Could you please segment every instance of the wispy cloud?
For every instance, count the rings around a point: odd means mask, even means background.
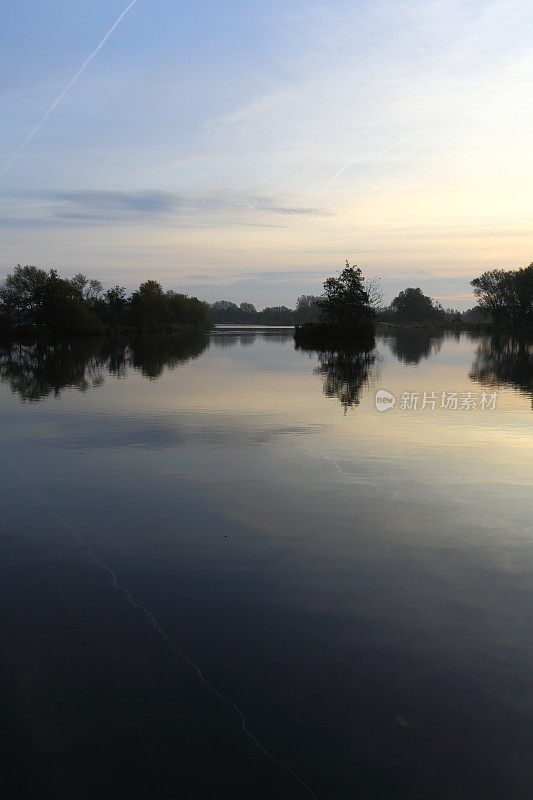
[[[222,129],[233,129],[254,121],[259,117],[267,116],[273,109],[278,109],[291,101],[292,95],[290,90],[280,90],[267,93],[236,108],[212,120],[208,120],[205,124],[206,131],[214,131]]]
[[[49,210],[52,215],[58,218],[72,217],[92,219],[106,218],[110,221],[139,215],[154,216],[166,216],[176,211],[182,204],[181,198],[171,192],[152,190],[145,190],[136,192],[111,190],[74,190],[76,191],[53,192],[43,195],[42,198],[51,202]]]
[[[399,147],[413,137],[409,136],[405,136],[400,139],[376,151],[360,156],[354,157],[348,162],[341,166],[327,182],[323,187],[319,194],[323,194],[327,190],[331,188],[334,184],[346,171],[359,164],[379,159],[383,155]]]
[[[73,222],[94,222],[112,224],[119,222],[159,221],[172,222],[181,218],[202,215],[208,220],[211,216],[231,217],[227,224],[246,224],[245,215],[273,215],[285,217],[329,216],[330,212],[316,208],[285,205],[270,198],[220,191],[199,195],[188,195],[159,190],[121,191],[117,190],[75,190],[39,193],[32,196],[36,212],[34,220],[37,225],[51,220]],[[11,224],[16,224],[17,216],[11,216]],[[25,225],[29,223],[31,218],[25,217]],[[258,219],[256,224],[263,224]]]

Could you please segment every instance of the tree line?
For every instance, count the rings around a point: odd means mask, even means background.
[[[341,273],[341,278],[330,278],[324,283],[324,295],[301,295],[298,299],[294,310],[285,306],[269,307],[259,311],[250,303],[237,304],[227,300],[217,301],[210,306],[213,322],[231,324],[271,324],[300,325],[317,322],[324,317],[324,312],[336,305],[337,289],[342,285],[342,276],[348,270],[351,276],[357,273],[358,291],[361,297],[356,304],[358,313],[372,311],[376,321],[387,324],[418,325],[441,327],[457,327],[492,323],[496,327],[522,328],[529,329],[533,324],[533,264],[517,270],[498,269],[487,271],[471,281],[477,305],[465,311],[444,307],[440,302],[424,294],[419,287],[409,287],[401,291],[388,306],[383,304],[383,296],[379,282],[375,279],[364,279],[358,268],[352,267],[346,261],[346,268]],[[356,291],[349,295],[356,299]]]
[[[157,281],[149,280],[140,284],[139,288],[128,296],[124,287],[116,286],[105,291],[100,281],[79,274],[72,278],[61,277],[56,270],[45,271],[36,266],[19,266],[0,283],[0,330],[5,332],[16,331],[63,333],[70,334],[97,333],[109,330],[127,328],[147,330],[178,326],[189,327],[208,327],[211,322],[209,306],[196,298],[172,291],[165,291]]]
[[[365,290],[368,297],[361,306],[372,309],[376,321],[391,324],[417,324],[434,325],[482,323],[488,321],[489,317],[479,306],[462,312],[451,308],[445,308],[437,301],[423,294],[421,288],[408,288],[400,292],[387,307],[383,305],[381,291],[377,280],[366,281]],[[306,294],[298,297],[296,307],[292,309],[285,306],[269,307],[259,311],[250,303],[237,304],[227,300],[220,300],[210,306],[212,319],[215,324],[234,324],[299,325],[317,322],[322,315],[324,296]],[[330,308],[336,303],[333,299]]]
[[[334,307],[338,317],[341,278],[329,278],[324,285],[324,293],[320,296],[307,294],[299,296],[294,310],[283,305],[258,309],[248,301],[238,304],[228,300],[220,300],[210,305],[194,297],[170,290],[166,291],[156,280],[148,280],[140,284],[138,289],[128,295],[125,288],[117,285],[105,291],[100,281],[79,274],[71,278],[61,277],[56,270],[46,271],[37,267],[19,265],[0,284],[0,332],[21,331],[63,333],[95,333],[118,329],[156,330],[178,326],[200,328],[214,324],[301,325],[318,322]],[[341,276],[348,270],[357,286],[360,297],[356,304],[380,323],[442,327],[486,323],[492,323],[496,326],[530,328],[533,324],[533,264],[518,270],[491,269],[470,282],[479,304],[467,311],[445,308],[436,300],[424,294],[418,286],[401,290],[388,306],[384,306],[381,288],[377,280],[364,278],[359,268],[351,267],[347,261]],[[348,292],[348,297],[356,297],[354,292]]]
[[[238,324],[293,325],[299,323],[314,321],[318,318],[318,297],[311,295],[301,295],[297,301],[296,308],[292,309],[284,305],[267,307],[259,311],[252,303],[244,302],[240,304],[227,300],[219,300],[210,305],[211,318],[214,324]]]

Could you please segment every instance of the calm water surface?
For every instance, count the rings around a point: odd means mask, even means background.
[[[371,355],[296,351],[290,331],[219,331],[203,339],[78,342],[59,346],[0,345],[0,502],[2,752],[4,797],[55,798],[307,798],[531,798],[533,794],[533,345],[473,336],[383,335]],[[374,407],[378,388],[396,395],[396,407],[382,414]],[[442,393],[458,392],[458,409],[440,409]],[[401,395],[419,392],[418,410],[403,409]],[[482,393],[497,392],[495,409],[480,409]],[[231,703],[236,703],[249,730],[271,757],[255,745]],[[478,407],[460,408],[468,391]],[[211,684],[177,653],[173,641]]]

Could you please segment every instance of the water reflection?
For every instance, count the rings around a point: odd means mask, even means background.
[[[83,392],[103,384],[106,375],[124,377],[129,367],[138,370],[148,379],[154,380],[160,377],[165,368],[172,369],[201,355],[209,345],[209,336],[202,334],[177,337],[152,335],[127,339],[109,338],[97,338],[54,341],[21,342],[5,341],[0,343],[0,381],[8,384],[12,392],[18,395],[23,401],[36,402],[50,395],[59,396],[64,389],[71,387]]]
[[[223,330],[219,329],[214,331],[211,340],[214,347],[220,349],[235,347],[237,345],[247,348],[259,340],[267,341],[271,343],[284,343],[293,338],[293,331],[290,329],[275,329],[259,331],[242,329],[240,330]]]
[[[389,346],[394,356],[401,362],[407,364],[419,364],[422,359],[428,359],[440,352],[445,335],[443,331],[426,331],[418,329],[414,330],[406,329],[399,329],[391,335],[387,334],[385,340]]]
[[[295,345],[296,350],[301,349],[316,355],[319,362],[313,373],[323,377],[323,392],[326,397],[337,398],[346,411],[350,407],[358,405],[365,387],[369,384],[377,358],[377,352],[374,348],[370,349],[353,347],[341,349],[316,351],[299,345]]]
[[[531,398],[533,409],[533,340],[511,337],[493,336],[493,337],[482,340],[478,346],[470,374],[470,378],[485,386],[492,386],[503,385],[515,388]]]
[[[173,369],[198,357],[210,346],[217,348],[249,347],[260,340],[282,344],[292,340],[292,330],[215,332],[211,337],[204,334],[177,337],[152,335],[124,338],[100,338],[28,342],[0,341],[0,380],[24,401],[35,402],[52,395],[58,397],[65,388],[74,388],[82,392],[101,385],[108,374],[123,378],[131,367],[149,380],[157,380],[166,369]],[[533,407],[533,342],[522,338],[471,335],[478,345],[469,374],[470,379],[487,386],[504,385],[514,387],[531,398]],[[337,350],[316,350],[296,345],[296,350],[306,350],[317,362],[314,373],[323,378],[323,392],[326,397],[337,398],[345,410],[360,403],[363,391],[375,374],[378,357],[376,348],[352,348]],[[417,364],[438,354],[447,335],[441,332],[410,331],[404,330],[382,337],[400,363]],[[461,334],[451,336],[457,340]]]
[[[426,357],[417,368],[396,360],[380,337],[377,351],[301,351],[285,336],[281,341],[256,332],[231,336],[231,350],[215,350],[216,332],[200,362],[172,369],[199,354],[207,343],[168,339],[76,341],[53,346],[0,344],[1,463],[0,602],[4,608],[2,684],[9,701],[4,717],[4,753],[14,778],[5,796],[35,798],[182,797],[304,800],[302,788],[243,737],[241,721],[230,706],[208,693],[195,672],[162,646],[145,614],[136,612],[72,540],[78,533],[139,602],[153,613],[218,689],[235,701],[271,752],[303,778],[320,800],[403,797],[418,800],[533,797],[530,745],[533,722],[532,546],[531,541],[533,455],[530,400],[502,385],[503,413],[376,413],[369,382],[394,392],[474,388],[471,375],[512,384],[531,394],[531,349],[483,337],[444,337],[440,354]],[[18,395],[36,400],[51,392],[62,395],[56,402],[20,404]],[[65,385],[86,389],[105,380],[105,388],[82,395]]]

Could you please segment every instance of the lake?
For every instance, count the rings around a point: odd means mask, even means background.
[[[486,336],[400,331],[380,336],[372,353],[320,353],[295,349],[291,330],[219,330],[204,337],[77,341],[52,345],[2,343],[0,347],[0,501],[2,751],[4,796],[61,800],[105,798],[316,798],[328,800],[391,798],[531,798],[533,794],[533,343]]]

